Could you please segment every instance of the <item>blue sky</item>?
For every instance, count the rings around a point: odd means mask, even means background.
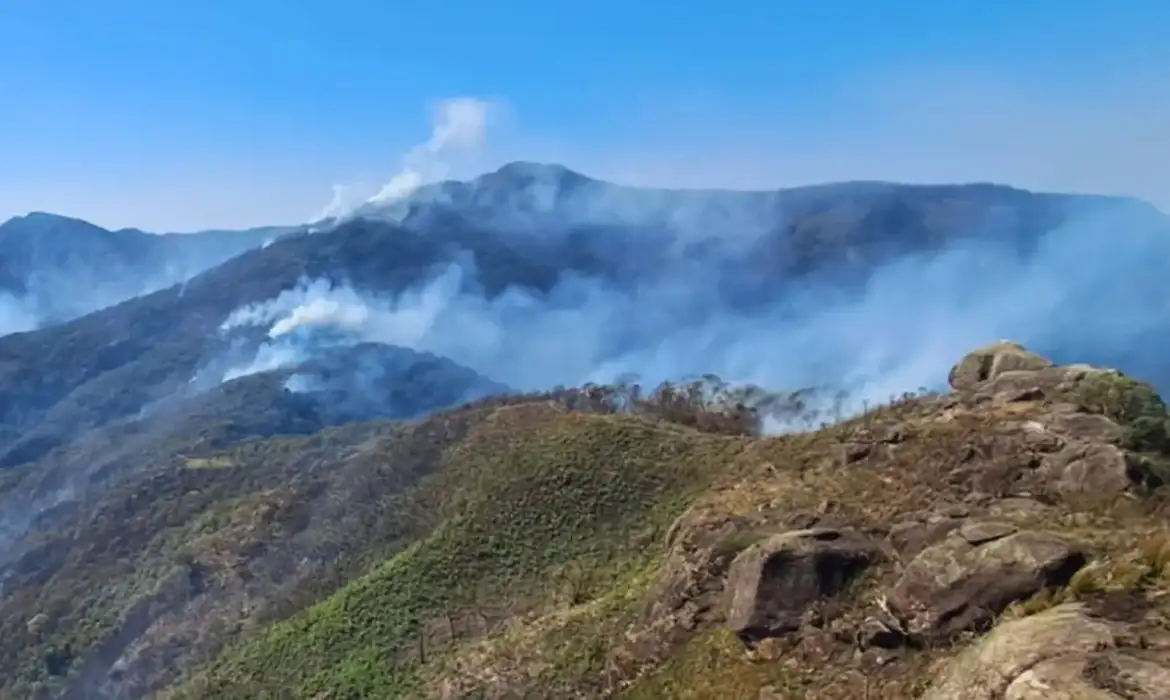
[[[427,175],[465,176],[512,159],[559,160],[590,174],[638,185],[772,187],[838,179],[875,178],[921,181],[998,180],[1035,188],[1134,194],[1170,207],[1170,4],[1162,0],[1007,2],[684,0],[557,2],[529,0],[230,0],[1,0],[0,16],[0,218],[38,208],[87,218],[102,225],[174,230],[304,221],[326,206],[336,184],[351,198],[368,196],[402,169],[404,156],[431,136],[433,118],[452,97],[483,101],[487,123],[471,139],[424,154]]]

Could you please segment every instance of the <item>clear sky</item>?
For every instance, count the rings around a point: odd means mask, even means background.
[[[102,225],[174,230],[302,222],[327,207],[335,184],[346,198],[369,196],[408,165],[426,177],[464,176],[511,159],[559,160],[588,174],[634,184],[763,188],[840,179],[943,181],[996,180],[1033,188],[1134,194],[1170,209],[1170,3],[1165,0],[935,0],[585,0],[0,0],[0,218],[37,209],[83,217]],[[455,127],[431,133],[455,104]]]

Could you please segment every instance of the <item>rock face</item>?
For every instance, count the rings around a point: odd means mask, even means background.
[[[1076,541],[1086,533],[1068,529],[1070,523],[1088,523],[1120,502],[1133,502],[1135,460],[1160,457],[1132,439],[1141,420],[1167,420],[1154,401],[1130,399],[1139,383],[1116,372],[1083,365],[1059,366],[1015,343],[1004,341],[968,354],[949,373],[953,394],[940,398],[923,423],[867,421],[841,435],[833,462],[838,468],[868,473],[896,463],[932,478],[929,465],[939,464],[938,479],[950,492],[933,491],[916,510],[903,510],[880,527],[884,541],[876,546],[865,526],[846,528],[832,520],[833,508],[820,508],[822,528],[777,534],[741,552],[728,568],[723,591],[728,598],[726,622],[754,654],[783,640],[802,663],[849,663],[874,673],[906,655],[906,648],[953,649],[959,654],[936,675],[923,696],[926,700],[1104,700],[1170,697],[1170,640],[1164,650],[1150,650],[1145,641],[1149,624],[1143,612],[1135,620],[1106,619],[1077,603],[1066,603],[1029,617],[1001,622],[1009,607],[1050,591],[1058,601],[1085,600],[1096,606],[1091,582],[1083,595],[1066,588],[1100,545]],[[948,454],[927,453],[911,466],[898,455],[921,454],[917,441],[934,428],[937,424],[965,437],[950,444]],[[839,594],[860,570],[873,566],[862,585],[871,586],[865,603]],[[907,470],[887,472],[891,483],[900,483]],[[1087,582],[1100,573],[1096,568],[1085,572]],[[772,689],[778,698],[790,690],[778,686]],[[849,514],[866,511],[864,503]]]
[[[775,535],[742,551],[732,563],[727,576],[727,588],[730,597],[727,626],[744,640],[753,641],[797,630],[807,609],[817,601],[837,594],[861,571],[882,558],[881,551],[873,541],[859,534],[845,530],[827,529],[810,529]]]
[[[1023,600],[1048,587],[1063,585],[1086,563],[1085,554],[1053,535],[1028,531],[1018,532],[1016,527],[1005,520],[970,520],[954,529],[940,542],[925,549],[912,559],[890,594],[889,603],[894,612],[904,619],[908,633],[930,639],[948,639],[961,632],[983,628],[1012,603]]]
[[[1150,647],[1150,601],[1130,588],[1118,593],[1135,607],[1124,613],[1097,610],[1107,596],[1097,581],[1116,586],[1109,559],[1098,558],[1084,576],[1087,586],[1069,585],[1102,547],[1090,530],[1069,528],[1105,516],[1108,527],[1125,529],[1116,516],[1135,503],[1135,462],[1169,456],[1155,441],[1134,441],[1143,421],[1170,421],[1151,389],[1116,372],[1083,365],[1059,366],[1017,344],[1004,341],[968,354],[949,373],[952,395],[938,398],[928,412],[901,414],[896,421],[864,421],[841,434],[832,459],[840,480],[889,468],[881,477],[899,486],[908,476],[937,480],[920,501],[905,500],[891,519],[881,523],[833,520],[834,507],[817,508],[819,528],[777,534],[741,552],[728,567],[723,590],[728,599],[726,625],[744,641],[752,658],[783,641],[780,654],[798,655],[788,665],[833,663],[863,669],[863,685],[818,697],[870,697],[872,680],[912,656],[907,649],[950,650],[957,654],[929,678],[924,700],[1103,700],[1170,698],[1170,632],[1163,648]],[[851,504],[841,516],[890,518],[892,509],[884,504]],[[1046,599],[1064,603],[1028,617],[1002,621],[1012,604],[1043,605]],[[863,595],[839,594],[858,572],[869,567]],[[940,446],[943,432],[955,438],[945,449],[921,450],[924,435]],[[759,697],[793,697],[791,687],[774,686]],[[880,530],[884,541],[878,547],[868,534]],[[920,697],[921,684],[912,693],[879,697]],[[1116,540],[1109,555],[1120,562]]]
[[[1044,459],[1042,470],[1051,492],[1067,497],[1082,494],[1115,494],[1126,490],[1134,482],[1131,478],[1130,459],[1125,452],[1112,444],[1074,443],[1069,445],[1059,452]]]
[[[1050,361],[1028,350],[1021,345],[1010,341],[1002,341],[969,353],[950,372],[948,378],[950,385],[957,390],[970,390],[1007,372],[1040,370],[1053,366]]]
[[[1029,447],[1037,468],[1027,475],[1032,488],[1053,498],[1108,500],[1136,486],[1157,486],[1167,481],[1167,475],[1151,467],[1151,462],[1129,451],[1136,446],[1145,451],[1158,442],[1146,436],[1157,425],[1169,425],[1164,406],[1150,387],[1114,371],[1083,365],[1053,366],[1049,361],[1015,343],[1004,341],[970,353],[951,369],[949,380],[959,398],[1000,405],[1028,402],[1042,404],[1044,413],[1022,425]]]
[[[964,651],[946,667],[922,696],[922,700],[1109,700],[1166,698],[1170,689],[1170,670],[1160,663],[1119,648],[1121,637],[1118,624],[1091,617],[1080,604],[1066,604],[1032,616],[1002,623],[983,639]]]
[[[1103,377],[1122,378],[1116,371],[1083,364],[1056,366],[1049,360],[1012,341],[1001,341],[967,354],[948,372],[949,385],[958,393],[1001,402],[1028,401],[1050,398],[1066,398],[1075,393],[1080,383],[1090,377]]]

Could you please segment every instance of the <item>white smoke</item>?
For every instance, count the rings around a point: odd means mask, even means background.
[[[229,368],[223,375],[224,381],[259,372],[292,367],[311,358],[312,352],[305,344],[315,331],[323,331],[339,338],[338,343],[375,342],[415,349],[427,349],[429,338],[448,331],[446,324],[440,329],[438,325],[450,323],[450,301],[456,297],[462,278],[461,267],[453,266],[432,282],[420,289],[406,292],[396,298],[368,298],[349,286],[337,286],[326,280],[302,281],[299,285],[269,301],[237,309],[219,328],[226,333],[245,327],[266,327],[268,340],[259,347],[254,357],[241,364]],[[474,316],[460,318],[468,332],[484,333]]]
[[[309,355],[294,345],[274,344],[268,343],[259,347],[254,357],[248,362],[242,365],[229,368],[223,375],[222,380],[226,381],[262,372],[277,370],[298,364],[308,359]]]
[[[470,151],[480,148],[485,140],[491,104],[479,98],[461,97],[441,101],[434,108],[432,118],[432,132],[427,141],[412,149],[404,156],[402,170],[393,177],[368,201],[372,204],[384,204],[408,196],[424,184],[440,180],[448,176],[450,169],[445,157],[463,151]]]
[[[362,200],[357,187],[338,184],[333,184],[332,189],[332,196],[330,202],[308,221],[312,223],[328,220],[342,219],[360,205]]]
[[[386,182],[371,196],[363,199],[360,188],[336,184],[332,186],[332,199],[309,223],[326,221],[339,222],[351,217],[363,204],[377,207],[385,206],[409,196],[425,185],[448,178],[451,173],[451,160],[477,152],[484,145],[494,104],[486,100],[474,97],[459,97],[441,100],[434,105],[431,116],[432,130],[426,141],[412,148],[403,156],[400,170]]]
[[[23,300],[7,293],[0,292],[0,336],[35,329],[38,325],[38,315],[27,300]]]
[[[397,295],[370,293],[322,280],[307,281],[269,301],[234,312],[224,327],[256,326],[267,329],[269,340],[247,365],[270,368],[279,358],[303,359],[313,350],[309,342],[323,333],[337,343],[378,342],[441,355],[520,391],[638,376],[647,386],[712,373],[726,380],[780,390],[828,386],[849,392],[848,410],[923,387],[940,388],[950,365],[972,348],[998,338],[1012,338],[1071,361],[1117,358],[1133,347],[1136,361],[1155,361],[1143,339],[1160,328],[1170,292],[1158,267],[1170,252],[1162,224],[1122,207],[1057,228],[1041,238],[1034,253],[1022,258],[1007,247],[975,239],[938,253],[904,257],[878,270],[856,295],[802,284],[752,310],[731,308],[719,298],[719,288],[727,279],[717,258],[671,263],[665,274],[627,289],[593,278],[564,273],[549,294],[539,294],[512,288],[492,297],[478,289],[476,268],[464,260],[439,267],[428,281]]]

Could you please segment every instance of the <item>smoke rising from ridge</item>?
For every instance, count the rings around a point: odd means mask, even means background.
[[[38,317],[23,299],[9,293],[0,293],[0,336],[30,330],[36,328],[38,324]]]
[[[167,270],[144,272],[138,276],[92,275],[90,279],[79,279],[80,275],[54,272],[36,275],[26,291],[19,295],[0,292],[0,336],[32,330],[70,320],[135,297],[144,295],[190,279],[196,272]]]
[[[231,377],[312,355],[311,339],[327,333],[331,343],[378,342],[436,353],[520,391],[591,382],[606,383],[634,374],[646,385],[714,373],[728,381],[784,390],[823,386],[847,391],[846,412],[922,387],[942,388],[949,367],[972,348],[1002,338],[1016,339],[1059,360],[1111,363],[1143,378],[1160,381],[1164,370],[1151,338],[1170,339],[1170,287],[1162,271],[1170,256],[1166,219],[1150,208],[1122,203],[1100,207],[1046,233],[1025,253],[994,240],[968,237],[936,253],[908,255],[880,268],[854,291],[809,281],[789,288],[782,297],[758,299],[746,306],[729,302],[722,290],[738,276],[732,260],[720,256],[719,232],[712,232],[707,257],[672,258],[657,274],[631,287],[583,274],[565,273],[547,295],[513,288],[489,299],[479,285],[479,272],[471,260],[459,257],[435,268],[425,282],[394,296],[311,279],[271,300],[236,310],[224,323],[225,332],[249,326],[267,329],[267,339],[251,362],[230,372]]]
[[[286,230],[283,226],[245,231],[207,231],[190,234],[152,234],[137,230],[110,231],[83,221],[53,214],[36,212],[0,223],[0,336],[59,323],[177,284],[185,283],[201,272],[251,248],[259,246],[263,236],[277,236]]]
[[[426,182],[433,182],[446,176],[449,171],[443,157],[447,152],[476,148],[482,144],[486,134],[489,106],[488,102],[475,98],[461,97],[441,101],[434,109],[431,134],[427,141],[409,151],[403,159],[403,169],[389,181],[370,199],[371,204],[386,203],[409,195]]]
[[[494,105],[489,101],[474,97],[458,97],[440,100],[432,107],[431,132],[427,140],[413,147],[403,156],[400,170],[370,195],[363,197],[357,188],[338,184],[332,185],[332,199],[309,223],[328,221],[338,222],[347,219],[364,204],[375,206],[385,206],[409,196],[424,185],[444,179],[451,174],[450,159],[475,151],[483,146]]]
[[[308,224],[331,219],[341,219],[358,205],[360,201],[353,193],[354,188],[335,183],[332,187],[332,196],[329,202],[316,214],[310,218]]]

